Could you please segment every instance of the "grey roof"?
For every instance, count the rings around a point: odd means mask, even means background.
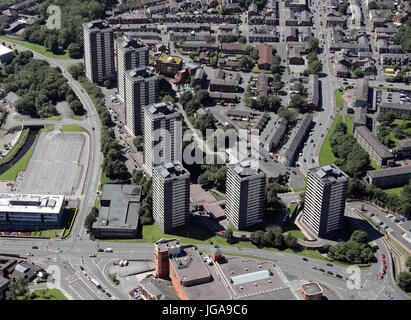
[[[174,291],[173,291],[160,281],[152,277],[149,277],[144,279],[139,282],[139,286],[140,286],[152,296],[156,296],[158,300],[179,300],[178,297]]]
[[[102,193],[100,201],[101,205],[99,211],[99,215],[96,222],[94,222],[92,228],[94,229],[98,228],[111,229],[113,228],[118,229],[130,229],[128,228],[136,229],[138,225],[139,212],[141,195],[141,186],[133,185],[104,184],[102,187]]]
[[[241,300],[297,300],[296,296],[289,287],[285,287],[271,291],[255,295],[251,295],[246,297],[242,297],[238,299]]]
[[[393,176],[407,174],[411,174],[411,167],[409,166],[402,166],[398,167],[386,168],[384,169],[367,171],[367,175],[372,178],[390,177]]]
[[[407,111],[411,112],[411,106],[407,104],[393,103],[382,103],[381,106],[381,108],[385,108],[395,110],[409,110]]]
[[[188,171],[178,162],[173,162],[175,163],[168,163],[163,165],[155,166],[153,170],[159,174],[163,179],[164,180],[185,179],[189,178],[190,175]]]
[[[368,95],[369,83],[367,79],[360,79],[358,82],[358,84],[356,90],[356,100],[368,101]]]
[[[307,114],[299,121],[297,125],[298,127],[293,135],[290,139],[290,143],[288,149],[287,147],[283,153],[284,157],[289,161],[293,159],[294,158],[298,148],[299,148],[307,131],[310,127],[313,119],[311,115]]]
[[[236,172],[240,177],[245,178],[243,177],[253,176],[259,174],[263,174],[259,169],[258,165],[257,164],[254,160],[248,159],[236,164],[233,164],[229,165],[229,169],[230,168]]]
[[[354,121],[355,124],[359,124],[366,125],[366,109],[364,108],[355,108]]]
[[[270,270],[259,270],[261,271],[257,271],[250,273],[243,274],[231,277],[230,278],[230,283],[231,281],[234,285],[238,285],[250,282],[267,279],[268,278],[273,274]]]
[[[333,164],[330,164],[319,167],[309,169],[310,172],[314,174],[316,178],[324,183],[330,183],[343,179],[348,179],[348,175],[346,174],[335,165]]]
[[[318,104],[319,98],[319,87],[318,89],[319,84],[318,79],[318,75],[310,75],[309,78],[309,83],[307,93],[308,94],[307,98],[307,102],[310,103]]]
[[[389,149],[382,144],[377,138],[377,137],[372,134],[365,126],[362,126],[360,127],[355,128],[355,130],[359,135],[363,137],[363,139],[368,142],[367,143],[371,145],[372,149],[382,158],[389,158],[393,156]]]
[[[315,294],[322,293],[323,290],[322,289],[319,285],[320,284],[313,282],[308,283],[304,284],[301,286],[305,293],[310,295]]]
[[[411,140],[401,140],[403,141],[398,141],[396,149],[397,150],[411,149]]]
[[[20,99],[20,96],[19,96],[13,92],[10,92],[6,95],[5,99],[10,103],[13,105]]]

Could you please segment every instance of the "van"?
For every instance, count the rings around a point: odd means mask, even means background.
[[[107,248],[103,251],[106,252],[113,252],[112,248]]]

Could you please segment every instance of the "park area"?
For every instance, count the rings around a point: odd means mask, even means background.
[[[32,300],[68,300],[60,290],[55,288],[51,289],[47,288],[48,289],[41,289],[33,290],[32,293]]]

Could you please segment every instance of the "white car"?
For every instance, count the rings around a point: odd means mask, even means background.
[[[25,255],[29,256],[33,256],[33,254],[32,253],[28,253]]]

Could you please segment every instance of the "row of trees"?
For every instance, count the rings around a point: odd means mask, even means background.
[[[33,53],[29,51],[25,51],[17,54],[10,63],[4,67],[0,73],[0,80],[5,83],[4,89],[8,92],[15,92],[20,98],[15,105],[17,111],[21,114],[44,118],[59,114],[54,106],[57,102],[66,100],[67,96],[72,96],[73,92],[68,85],[66,80],[62,75],[61,69],[52,67],[45,61],[33,59]],[[77,105],[73,104],[73,108],[77,109]]]
[[[282,228],[279,226],[270,226],[265,231],[259,230],[251,234],[250,239],[251,243],[252,243],[258,247],[271,247],[279,249],[285,249],[287,248],[296,249],[300,246],[297,242],[297,238],[288,233],[285,237],[282,232]]]
[[[391,132],[396,139],[403,139],[407,136],[411,136],[411,123],[404,121],[399,124],[395,124],[394,122],[398,116],[394,112],[390,111],[385,114],[380,114],[377,118],[381,125],[377,127],[377,136],[380,141],[386,146],[391,149],[395,146],[395,142],[391,138]],[[404,118],[408,118],[407,114]]]
[[[104,158],[102,166],[102,170],[106,177],[112,180],[119,180],[123,181],[129,179],[129,174],[127,168],[124,163],[122,159],[121,148],[117,141],[113,130],[102,130],[101,143],[101,150],[103,154]]]
[[[96,221],[98,216],[99,216],[99,209],[95,207],[94,206],[91,210],[91,211],[86,217],[84,221],[84,227],[89,230],[91,230],[93,223]]]
[[[345,123],[341,122],[337,124],[337,125],[330,139],[330,145],[333,153],[336,158],[335,164],[338,166],[351,177],[361,179],[365,175],[367,170],[371,169],[369,155],[361,146],[354,137],[352,133],[347,133],[347,127]]]
[[[411,31],[411,19],[409,18],[406,23],[407,24],[402,24],[396,33],[393,38],[394,43],[398,45],[401,45],[404,52],[411,52],[411,39],[410,35]]]
[[[140,208],[139,213],[140,221],[142,225],[150,225],[154,223],[154,220],[152,212],[153,201],[152,188],[152,179],[146,178],[141,170],[137,170],[133,172],[132,183],[142,186],[142,199]]]
[[[316,51],[318,47],[318,39],[314,38],[310,38],[310,44],[312,47],[312,51],[308,54],[307,55],[308,66],[306,70],[304,71],[304,75],[314,74],[318,74],[322,71],[323,67],[321,62],[318,60],[318,56]]]
[[[366,232],[359,230],[355,230],[352,234],[349,241],[343,243],[339,243],[333,246],[328,246],[328,257],[332,258],[332,259],[350,264],[357,264],[370,263],[374,259],[374,255],[371,247],[368,243],[368,236]]]

